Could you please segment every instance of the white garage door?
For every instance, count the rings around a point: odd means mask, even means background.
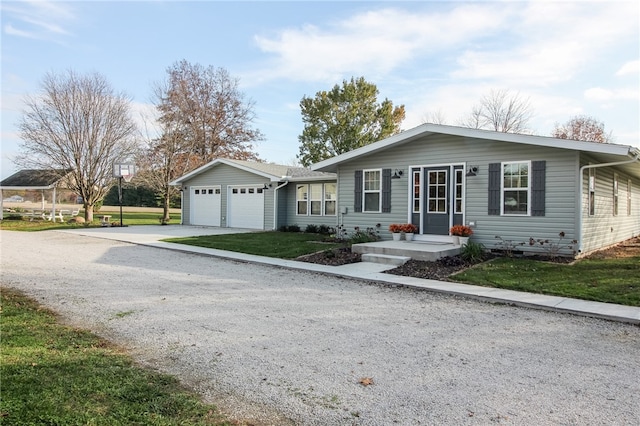
[[[220,226],[221,222],[221,188],[218,184],[217,186],[207,186],[191,187],[191,225]]]
[[[259,186],[253,186],[231,187],[229,189],[228,204],[228,216],[227,225],[230,227],[256,229],[264,229],[264,200],[263,185]]]

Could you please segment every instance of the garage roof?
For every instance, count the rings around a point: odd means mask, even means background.
[[[270,163],[262,163],[250,161],[229,159],[217,159],[171,182],[171,185],[180,185],[190,179],[215,167],[223,164],[243,170],[263,177],[268,179],[272,182],[278,182],[287,180],[293,182],[298,181],[321,180],[336,180],[336,174],[332,173],[316,171],[302,167],[295,167]]]

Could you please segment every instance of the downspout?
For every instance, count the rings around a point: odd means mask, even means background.
[[[284,183],[278,186],[274,189],[274,219],[273,230],[277,230],[277,222],[278,216],[277,218],[278,202],[277,191],[287,185],[290,182],[287,180],[285,180]]]
[[[578,253],[582,253],[583,241],[583,198],[584,176],[584,171],[588,169],[597,168],[608,167],[629,164],[635,162],[640,161],[640,152],[636,151],[635,158],[628,160],[616,162],[587,165],[580,167],[580,172],[579,200],[578,230],[579,237],[578,242]]]

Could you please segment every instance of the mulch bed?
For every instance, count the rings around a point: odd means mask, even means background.
[[[475,265],[457,256],[442,258],[435,262],[410,260],[405,264],[385,272],[391,274],[418,278],[448,281],[451,275]],[[296,260],[325,265],[338,266],[361,261],[360,254],[352,253],[348,247],[319,252],[300,257]],[[599,259],[640,256],[640,237],[636,237],[609,248],[591,254],[585,258]],[[542,256],[530,256],[531,259],[561,263],[568,263],[574,260],[569,258],[561,258],[553,259]],[[482,261],[486,261],[496,256],[488,253]]]

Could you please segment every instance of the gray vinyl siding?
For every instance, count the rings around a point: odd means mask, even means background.
[[[584,253],[603,248],[632,237],[640,235],[640,179],[635,179],[614,167],[595,168],[596,179],[595,196],[595,212],[594,216],[589,216],[589,183],[588,179],[589,173],[588,169],[584,171],[584,175],[582,197],[583,201],[582,206],[583,234],[582,249]],[[613,185],[614,173],[618,174],[619,190],[618,216],[613,214]],[[630,178],[632,182],[631,209],[631,215],[627,215],[627,183]],[[594,164],[598,163],[585,157],[580,165]]]
[[[221,185],[221,227],[227,227],[228,186],[249,185],[261,186],[269,182],[269,179],[225,164],[220,164],[211,169],[198,175],[187,181],[183,185],[184,190],[183,195],[183,223],[186,225],[190,224],[190,200],[188,187],[195,186]],[[274,191],[275,185],[273,188],[264,191],[264,218],[263,229],[269,230],[273,229],[274,221]]]
[[[576,222],[574,213],[577,202],[575,194],[577,186],[578,153],[567,150],[443,135],[433,135],[377,153],[361,157],[341,165],[338,171],[340,184],[338,197],[339,209],[347,208],[349,213],[342,217],[342,222],[349,232],[355,227],[368,227],[380,224],[381,236],[386,239],[391,238],[388,228],[389,223],[409,223],[409,199],[411,179],[410,166],[464,164],[468,167],[477,166],[479,170],[477,176],[466,178],[465,199],[465,223],[475,222],[474,233],[472,240],[483,244],[489,249],[496,247],[496,236],[517,241],[528,242],[530,237],[556,239],[562,230],[569,240],[576,238]],[[488,214],[488,164],[506,161],[531,161],[546,160],[545,216],[504,216]],[[375,168],[401,169],[404,173],[402,179],[392,179],[392,208],[390,213],[354,213],[354,171]]]
[[[307,225],[325,225],[333,227],[337,226],[337,218],[339,215],[339,209],[337,215],[322,215],[298,215],[297,210],[296,187],[301,184],[314,184],[335,183],[335,181],[331,181],[298,182],[290,182],[287,186],[280,190],[282,193],[286,193],[286,200],[285,211],[286,223],[279,219],[280,224],[293,225],[298,225],[303,231]],[[338,193],[337,207],[340,205],[340,197]]]

